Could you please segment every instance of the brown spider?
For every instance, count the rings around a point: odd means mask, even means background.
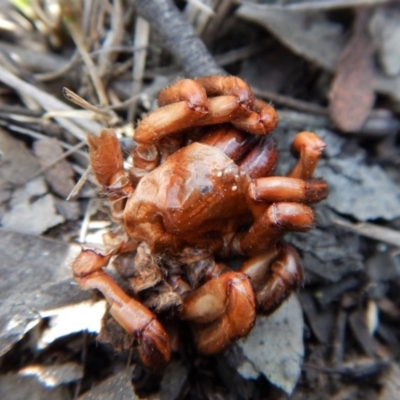
[[[141,358],[145,365],[153,369],[160,369],[169,361],[171,353],[171,339],[156,315],[163,313],[190,322],[195,345],[200,353],[211,354],[221,351],[238,338],[248,335],[258,313],[270,314],[303,283],[303,273],[297,251],[280,240],[289,231],[307,231],[313,226],[314,214],[307,204],[326,198],[327,186],[324,180],[311,178],[325,144],[315,134],[308,132],[297,133],[292,147],[300,159],[287,177],[272,176],[277,157],[275,142],[268,133],[277,125],[277,116],[273,107],[255,98],[245,82],[235,77],[209,76],[193,80],[183,79],[161,91],[158,98],[160,107],[140,121],[135,133],[136,146],[132,153],[134,167],[126,174],[124,170],[122,153],[113,129],[104,129],[99,136],[88,136],[91,165],[97,179],[110,199],[113,218],[121,222],[124,231],[109,251],[102,252],[92,248],[84,248],[72,266],[74,275],[82,289],[98,289],[110,303],[110,313],[137,341]],[[127,295],[104,270],[113,255],[116,269],[130,281],[134,297]],[[238,268],[231,267],[232,261],[241,257],[242,261]]]

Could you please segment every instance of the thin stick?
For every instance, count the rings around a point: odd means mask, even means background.
[[[31,180],[40,175],[57,163],[62,160],[66,158],[80,149],[86,145],[86,142],[80,142],[67,151],[62,154],[58,157],[43,167],[41,168],[29,178],[27,182],[31,181]]]
[[[99,99],[100,104],[104,105],[108,105],[109,103],[105,88],[97,72],[96,67],[86,48],[82,37],[82,33],[76,24],[65,19],[69,32],[87,68],[90,77]]]
[[[36,101],[47,111],[53,111],[57,110],[72,111],[73,108],[60,101],[55,97],[24,81],[0,65],[0,81],[17,91],[22,93],[32,98]],[[53,118],[65,129],[75,136],[80,140],[85,140],[85,131],[89,131],[90,133],[97,134],[101,131],[102,126],[93,121],[85,119],[79,119],[75,118],[70,120],[59,117]]]
[[[294,10],[298,11],[303,10],[328,10],[342,8],[347,8],[359,6],[368,6],[387,3],[392,0],[318,0],[320,1],[305,2],[283,5],[266,5],[265,8],[269,8],[290,10]]]
[[[398,247],[400,247],[400,232],[391,228],[383,227],[370,223],[364,223],[362,222],[354,224],[342,219],[337,218],[332,221],[336,225],[363,236],[382,242]]]
[[[136,19],[134,39],[134,47],[144,47],[144,50],[136,52],[134,56],[134,62],[132,72],[133,77],[132,90],[132,97],[140,93],[141,88],[145,69],[147,53],[147,46],[149,42],[150,31],[150,27],[148,22],[139,16]],[[133,102],[129,105],[127,119],[129,121],[133,121],[136,112],[136,108],[137,102]]]
[[[78,181],[73,189],[66,199],[67,200],[69,200],[77,195],[85,183],[88,179],[89,175],[91,171],[91,167],[89,165],[84,171],[81,176],[81,177]]]

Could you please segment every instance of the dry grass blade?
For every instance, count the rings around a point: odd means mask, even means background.
[[[73,109],[53,96],[43,91],[31,84],[19,78],[0,65],[0,81],[17,91],[22,93],[32,98],[39,103],[41,107],[48,111],[54,111],[58,110],[65,111],[73,111]],[[82,119],[73,119],[69,120],[64,118],[57,117],[53,118],[64,128],[79,139],[84,141],[85,137],[85,134],[82,128],[96,135],[101,130],[102,126],[90,120]]]
[[[354,224],[342,219],[337,218],[332,221],[337,225],[360,235],[388,244],[398,247],[400,247],[400,232],[393,229],[380,226],[370,223],[356,223]]]
[[[279,5],[271,5],[268,7],[275,8],[286,9],[295,11],[314,10],[329,10],[341,8],[348,8],[360,6],[368,6],[388,3],[392,0],[321,0],[317,1],[308,1],[298,2],[293,4]]]
[[[96,90],[101,105],[108,105],[109,103],[108,97],[103,83],[100,78],[95,65],[86,48],[84,42],[81,30],[79,28],[75,23],[72,23],[66,20],[66,25],[68,28],[70,34],[75,43],[80,54],[88,70],[89,75]]]

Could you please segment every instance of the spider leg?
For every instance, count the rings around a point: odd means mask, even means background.
[[[104,296],[110,305],[110,313],[121,326],[137,340],[139,347],[139,354],[144,364],[151,369],[156,370],[162,369],[170,359],[171,349],[170,340],[168,335],[155,315],[138,301],[128,296],[108,274],[103,269],[108,263],[112,255],[118,253],[119,248],[105,255],[98,251],[93,249],[82,249],[81,253],[73,263],[72,268],[74,276],[81,288],[85,290],[99,290]],[[125,251],[129,251],[126,247]]]
[[[229,115],[228,118],[221,121],[218,120],[217,116],[210,113],[199,122],[203,125],[215,124],[225,122],[231,122],[239,129],[255,134],[264,135],[272,131],[276,126],[278,122],[277,114],[274,108],[268,104],[258,99],[255,99],[251,89],[245,81],[237,77],[231,76],[210,76],[198,78],[195,81],[203,86],[207,94],[211,99],[220,97],[233,96],[236,100],[239,108],[248,112],[241,112],[239,116]]]
[[[270,105],[256,98],[251,114],[247,116],[236,119],[232,118],[233,125],[240,129],[254,134],[263,135],[267,134],[273,130],[277,126],[278,122],[278,116],[275,109]]]
[[[326,145],[318,136],[310,132],[301,132],[296,135],[292,144],[292,151],[300,156],[297,163],[288,176],[294,178],[307,179],[311,178],[321,156],[321,154]]]
[[[240,271],[244,273],[250,277],[254,286],[256,294],[258,311],[262,313],[269,314],[273,312],[295,291],[303,284],[303,271],[298,253],[295,249],[286,243],[280,242],[275,246],[261,254],[250,258],[241,266]]]
[[[190,128],[231,122],[238,128],[254,134],[265,135],[275,128],[278,120],[276,112],[273,107],[259,100],[255,100],[252,91],[244,81],[235,77],[213,76],[191,80],[185,79],[177,82],[160,92],[158,100],[161,107],[149,113],[138,125],[135,132],[135,140],[138,146],[133,150],[134,166],[133,175],[139,177],[156,166],[159,160],[157,145],[160,140],[166,136]]]
[[[254,144],[256,137],[236,128],[230,124],[225,124],[212,128],[208,128],[207,132],[204,136],[200,138],[199,143],[206,144],[212,146],[220,150],[235,162],[241,159],[251,148]]]
[[[209,280],[202,286],[195,290],[190,292],[183,297],[184,305],[181,318],[192,322],[193,333],[196,346],[199,352],[205,354],[213,354],[221,351],[235,340],[248,334],[254,324],[256,313],[256,301],[254,291],[250,280],[245,274],[238,272],[225,272],[219,276]]]
[[[312,179],[306,180],[288,177],[283,177],[275,176],[273,177],[266,177],[255,179],[249,184],[248,193],[248,197],[256,201],[264,201],[269,203],[280,202],[293,202],[308,203],[317,202],[327,197],[328,192],[327,183],[321,179]]]
[[[115,133],[112,129],[103,129],[99,135],[88,135],[87,139],[89,147],[90,164],[97,180],[106,192],[111,202],[111,206],[112,216],[117,220],[122,218],[122,212],[124,207],[125,199],[133,192],[133,188],[130,179],[124,172],[123,159],[121,148]]]
[[[252,150],[239,162],[240,170],[245,173],[251,178],[257,178],[261,176],[266,176],[271,174],[277,162],[278,154],[276,143],[272,136],[265,136],[260,138],[257,144],[253,146]]]
[[[234,238],[231,245],[234,252],[247,255],[253,255],[266,250],[277,243],[287,232],[303,232],[308,230],[312,227],[314,220],[314,214],[310,207],[301,203],[291,202],[278,202],[270,205],[266,210],[262,212],[256,217],[255,221],[246,232],[240,232]]]

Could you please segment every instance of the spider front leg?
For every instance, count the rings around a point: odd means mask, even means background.
[[[273,312],[295,291],[303,285],[303,271],[298,253],[295,249],[286,243],[281,242],[267,251],[259,255],[250,258],[241,266],[240,271],[250,277],[254,286],[256,293],[258,311],[267,315]]]
[[[103,254],[95,249],[84,248],[72,265],[73,274],[80,287],[85,290],[99,290],[104,296],[110,305],[110,313],[121,326],[137,340],[139,347],[139,353],[143,362],[149,369],[156,370],[162,370],[170,359],[171,351],[170,338],[157,318],[153,313],[136,300],[128,296],[107,273],[103,271],[112,256],[116,254],[121,250],[128,250],[131,246],[130,242],[124,249],[124,244],[117,249],[107,254]]]
[[[180,317],[191,322],[194,339],[198,351],[203,354],[213,354],[223,350],[237,339],[248,334],[254,324],[256,316],[256,301],[253,288],[251,283],[249,277],[242,273],[236,272],[225,272],[218,276],[211,279],[202,286],[195,290],[183,296],[184,306]]]
[[[90,164],[97,180],[106,192],[111,202],[111,208],[112,216],[117,220],[122,220],[122,216],[125,200],[133,191],[133,187],[129,178],[125,173],[123,164],[124,160],[118,139],[115,133],[112,129],[103,129],[99,135],[88,135],[87,139],[89,147]]]
[[[311,132],[304,131],[297,134],[294,139],[292,145],[292,149],[293,153],[299,156],[299,160],[288,176],[294,178],[307,179],[311,178],[321,156],[322,152],[326,145],[318,136]]]

